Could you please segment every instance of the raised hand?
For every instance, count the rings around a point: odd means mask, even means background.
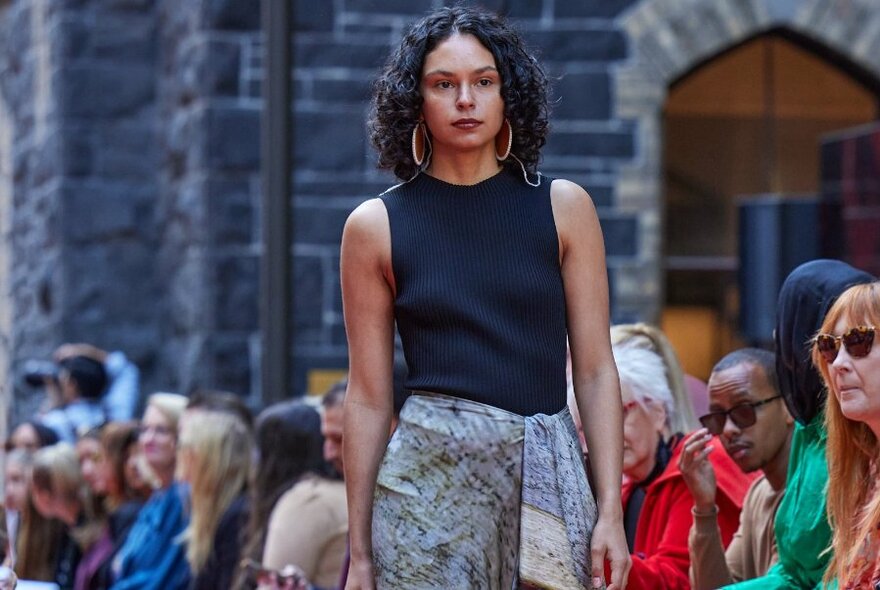
[[[683,450],[679,458],[679,468],[686,483],[694,499],[694,507],[696,511],[706,513],[714,510],[717,489],[717,485],[713,466],[707,456],[715,449],[710,443],[712,436],[705,428],[701,428],[687,436],[683,442]]]

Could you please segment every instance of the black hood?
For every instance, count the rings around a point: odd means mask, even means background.
[[[835,260],[814,260],[801,265],[791,272],[781,287],[777,308],[777,319],[775,332],[776,360],[780,389],[790,413],[801,424],[808,424],[824,409],[825,395],[819,373],[812,365],[810,354],[810,341],[821,326],[826,314],[838,296],[851,286],[875,281],[874,277],[843,262]]]

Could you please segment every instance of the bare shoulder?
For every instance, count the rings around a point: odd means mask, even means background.
[[[572,229],[597,222],[597,213],[592,199],[585,189],[573,182],[563,179],[555,179],[551,186],[551,203],[555,220],[562,239],[566,237],[567,232]]]
[[[381,247],[390,242],[390,229],[387,212],[381,199],[373,198],[362,203],[352,211],[347,220],[343,232],[343,243],[347,245],[354,245],[359,248],[368,247]]]
[[[345,233],[367,234],[378,233],[389,226],[387,212],[384,204],[380,198],[372,198],[362,203],[351,212],[345,224]]]
[[[373,198],[362,203],[352,211],[345,224],[342,236],[340,258],[340,270],[344,276],[349,278],[342,283],[354,281],[359,276],[369,276],[380,277],[394,289],[393,273],[391,269],[391,244],[390,225],[386,208],[381,198]]]

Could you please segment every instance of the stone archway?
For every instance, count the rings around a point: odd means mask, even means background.
[[[880,14],[872,0],[644,0],[619,19],[630,41],[630,58],[613,71],[614,117],[636,121],[636,156],[632,162],[621,167],[615,184],[617,204],[620,209],[638,214],[642,239],[636,261],[618,267],[615,272],[616,299],[626,307],[642,309],[645,320],[658,321],[663,304],[663,283],[661,261],[662,233],[662,135],[661,114],[670,84],[696,66],[724,50],[760,33],[779,28],[788,29],[830,49],[866,72],[880,78]]]

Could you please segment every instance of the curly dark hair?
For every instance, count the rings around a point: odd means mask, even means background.
[[[399,179],[408,180],[419,171],[411,152],[412,132],[420,117],[423,99],[419,88],[424,59],[438,44],[457,33],[474,35],[493,55],[502,81],[501,95],[505,105],[505,114],[513,130],[512,154],[519,158],[529,172],[534,173],[540,158],[540,149],[545,144],[548,127],[548,81],[543,69],[527,49],[520,35],[499,17],[478,9],[458,6],[441,8],[414,24],[404,36],[400,44],[391,54],[380,76],[375,82],[368,126],[372,142],[379,153],[378,166],[383,169],[391,169]]]

